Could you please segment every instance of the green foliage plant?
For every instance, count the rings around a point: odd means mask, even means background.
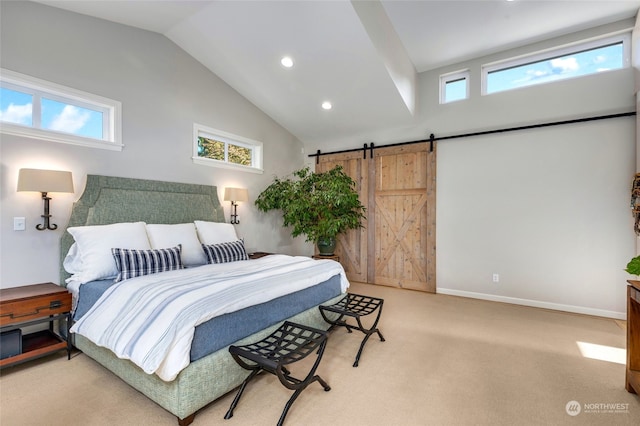
[[[225,161],[225,143],[221,141],[200,136],[198,139],[198,157],[207,158],[221,161]],[[251,166],[251,150],[248,148],[228,143],[228,163]]]
[[[358,197],[353,179],[344,172],[341,166],[336,166],[334,169],[320,173],[313,172],[307,167],[293,172],[291,176],[284,178],[275,177],[273,182],[259,195],[255,202],[258,209],[264,212],[276,209],[282,211],[283,215],[284,226],[292,226],[292,237],[306,235],[306,241],[315,243],[322,238],[334,238],[339,234],[351,229],[356,229],[362,226],[365,210]]]
[[[625,270],[628,273],[636,276],[640,275],[640,256],[635,256],[637,257],[632,258],[628,264]]]

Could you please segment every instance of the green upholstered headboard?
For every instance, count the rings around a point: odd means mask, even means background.
[[[141,221],[152,224],[169,224],[188,223],[197,220],[224,222],[224,213],[219,201],[216,186],[168,182],[96,175],[88,175],[85,189],[78,201],[74,203],[68,226],[101,225],[116,223]],[[70,276],[61,264],[74,241],[72,236],[65,231],[61,237],[60,248],[60,284],[65,286],[65,280]]]

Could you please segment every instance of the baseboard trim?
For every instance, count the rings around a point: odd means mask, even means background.
[[[436,293],[478,299],[506,303],[547,309],[582,314],[609,318],[622,320],[626,320],[626,312],[618,312],[578,306],[561,304],[503,296],[480,293],[443,288],[437,288]]]

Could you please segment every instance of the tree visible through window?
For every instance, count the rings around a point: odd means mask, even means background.
[[[253,171],[262,171],[262,143],[253,140],[195,124],[194,127],[194,138],[195,140],[193,161],[199,164],[222,167],[226,166],[237,167],[243,167]]]
[[[198,139],[198,156],[221,161],[225,161],[225,157],[229,163],[251,166],[251,149],[231,144],[225,144],[225,142],[200,136]],[[228,150],[225,152],[225,148]]]

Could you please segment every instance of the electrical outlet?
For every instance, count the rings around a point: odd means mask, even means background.
[[[14,217],[14,228],[13,226],[14,231],[24,231],[26,228],[26,221],[25,217]]]
[[[498,273],[493,273],[493,281],[494,283],[498,283],[500,278]]]

